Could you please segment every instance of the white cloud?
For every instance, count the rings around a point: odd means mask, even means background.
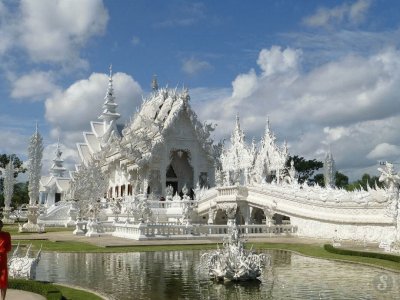
[[[64,161],[63,166],[69,171],[75,171],[75,165],[79,160],[77,151],[75,147],[70,148],[65,145],[60,140],[60,149],[62,153],[62,158]],[[56,157],[55,154],[57,148],[58,142],[54,142],[45,146],[43,153],[42,168],[42,175],[48,175],[51,167],[53,163],[53,159]]]
[[[301,50],[295,50],[290,48],[286,48],[282,52],[281,47],[276,46],[272,46],[271,49],[262,49],[259,55],[257,62],[260,67],[263,71],[263,75],[267,76],[279,73],[282,73],[290,71],[297,71],[301,54]]]
[[[88,79],[81,80],[74,83],[69,87],[63,91],[58,91],[52,96],[46,99],[45,104],[46,111],[45,115],[47,120],[53,127],[52,136],[56,137],[56,135],[62,133],[61,139],[65,139],[65,143],[69,148],[74,143],[82,141],[82,132],[90,130],[89,122],[98,120],[98,116],[101,114],[108,83],[108,75],[97,73],[92,73]],[[113,77],[114,89],[117,103],[119,104],[118,111],[121,115],[120,122],[123,124],[126,119],[134,112],[136,107],[141,103],[141,95],[142,91],[140,85],[130,76],[124,73],[116,73]]]
[[[32,71],[31,73],[24,75],[17,79],[12,82],[12,86],[11,97],[17,99],[26,98],[32,101],[40,100],[44,100],[48,96],[55,92],[58,88],[54,81],[54,75],[52,72],[48,72]]]
[[[316,13],[303,19],[303,23],[308,26],[313,27],[326,27],[342,23],[357,24],[363,21],[368,10],[372,2],[368,0],[359,0],[352,4],[345,3],[341,5],[330,8],[323,7],[318,9]]]
[[[14,153],[18,155],[21,159],[21,156],[25,154],[27,148],[29,137],[29,136],[23,133],[18,130],[10,130],[9,128],[6,130],[1,130],[0,133],[0,139],[1,141],[5,141],[7,142],[2,142],[0,146],[0,153],[5,153],[9,154]]]
[[[339,168],[348,171],[350,176],[356,176],[361,172],[367,170],[376,170],[376,160],[369,154],[378,144],[400,145],[400,137],[397,132],[400,125],[400,107],[397,102],[400,92],[400,50],[389,48],[372,55],[363,56],[349,55],[317,66],[303,72],[297,59],[297,68],[284,68],[266,77],[265,70],[275,70],[266,68],[270,62],[263,55],[263,63],[259,63],[260,69],[237,75],[232,84],[231,94],[218,99],[207,101],[198,106],[197,110],[201,118],[219,123],[218,134],[222,137],[228,137],[232,128],[236,112],[240,114],[242,126],[246,131],[248,137],[260,138],[263,133],[266,116],[270,117],[273,129],[281,143],[285,138],[289,143],[291,153],[311,158],[323,159],[323,153],[331,147]],[[273,47],[269,49],[263,49],[259,53],[271,53],[279,49],[280,53],[275,53],[274,57],[283,58],[284,52],[297,53],[295,49],[281,49]],[[296,63],[290,63],[289,66],[296,66]],[[387,151],[387,155],[394,154]]]
[[[87,42],[91,37],[103,34],[108,21],[108,13],[101,0],[89,0],[85,1],[75,0],[61,0],[57,1],[47,0],[36,1],[22,0],[17,8],[12,14],[4,8],[3,9],[5,16],[0,23],[0,53],[13,50],[17,48],[21,48],[26,51],[31,60],[35,62],[42,62],[78,64],[87,64],[80,57],[80,50]]]
[[[381,144],[376,145],[376,147],[367,154],[367,157],[373,159],[385,159],[390,160],[390,158],[396,158],[400,157],[400,146],[387,143],[379,143]]]
[[[254,70],[254,68],[247,73],[238,75],[232,83],[233,90],[232,97],[235,98],[245,98],[251,95],[257,87],[258,78]]]
[[[193,75],[205,70],[212,68],[211,64],[209,62],[201,60],[196,59],[192,57],[193,58],[185,59],[183,60],[182,69],[184,72],[190,75]]]
[[[349,136],[350,134],[349,130],[346,128],[342,126],[339,126],[334,128],[326,127],[323,130],[323,132],[328,135],[326,135],[326,140],[328,144],[329,144],[338,140],[345,136]]]

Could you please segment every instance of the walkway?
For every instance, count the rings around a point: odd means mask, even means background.
[[[33,293],[25,291],[12,289],[8,289],[7,292],[6,296],[6,300],[43,300],[47,299],[45,297],[38,294]]]

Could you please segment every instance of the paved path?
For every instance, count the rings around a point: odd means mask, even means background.
[[[12,289],[8,289],[7,292],[6,296],[6,300],[46,300],[46,298],[45,297],[38,294],[33,293],[25,291],[18,290]]]

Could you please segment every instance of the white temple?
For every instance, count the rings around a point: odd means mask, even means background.
[[[198,238],[226,233],[227,225],[238,224],[240,231],[250,235],[293,235],[304,237],[379,242],[385,241],[385,245],[400,244],[400,224],[399,201],[400,177],[388,163],[387,170],[379,169],[386,187],[349,192],[334,186],[335,165],[331,152],[326,156],[324,173],[326,188],[298,183],[293,160],[287,168],[289,155],[287,144],[278,145],[268,119],[264,135],[258,145],[255,141],[247,144],[237,116],[229,145],[215,144],[210,136],[215,126],[199,121],[195,112],[191,108],[188,90],[159,88],[157,80],[153,78],[153,89],[129,123],[122,127],[116,124],[120,117],[113,87],[113,79],[111,69],[108,87],[99,120],[90,122],[90,131],[83,133],[84,142],[77,144],[81,165],[89,166],[94,160],[108,180],[107,189],[101,202],[89,204],[89,221],[77,220],[77,232],[85,233],[84,226],[95,222],[97,230],[91,229],[94,235],[111,233],[116,236],[138,239],[181,238]],[[68,185],[61,186],[65,170],[62,166],[61,153],[58,149],[50,177],[42,178],[43,191],[48,191],[44,203],[54,204]],[[74,224],[79,205],[68,204],[49,211],[39,219],[49,225],[57,217],[60,224]],[[94,211],[99,211],[99,222],[92,220]]]
[[[112,74],[110,69],[109,83],[102,112],[99,119],[103,121],[91,121],[91,132],[84,132],[85,143],[78,144],[78,150],[82,163],[86,164],[92,159],[100,160],[103,171],[109,175],[109,183],[108,198],[116,198],[140,193],[151,194],[160,199],[166,195],[166,186],[172,186],[174,193],[181,193],[184,185],[191,191],[198,183],[202,186],[214,186],[214,172],[215,154],[210,133],[215,128],[210,124],[200,123],[195,113],[190,106],[190,97],[187,90],[180,91],[167,89],[159,89],[157,82],[153,82],[153,91],[149,97],[144,100],[140,109],[120,132],[116,122],[120,116],[116,110],[117,106],[114,95]]]
[[[40,180],[39,197],[39,203],[47,207],[50,207],[61,201],[65,199],[70,187],[71,179],[70,175],[67,171],[63,164],[62,154],[59,143],[58,141],[57,146],[55,153],[55,158],[53,159],[53,163],[49,171],[50,171],[49,176],[42,176]]]

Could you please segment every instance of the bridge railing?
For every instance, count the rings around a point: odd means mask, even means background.
[[[212,225],[200,224],[186,225],[176,224],[154,223],[131,224],[126,222],[124,223],[118,223],[114,224],[115,228],[113,235],[116,236],[135,239],[161,239],[200,238],[225,235],[229,233],[230,226],[226,225]],[[297,226],[287,225],[274,225],[270,226],[264,225],[239,225],[238,229],[240,233],[248,236],[259,237],[286,236],[290,236],[296,234],[297,230]]]

